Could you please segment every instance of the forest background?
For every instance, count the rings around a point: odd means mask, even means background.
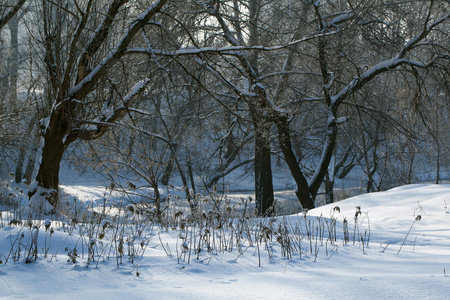
[[[29,0],[11,1],[0,2],[0,178],[14,177],[14,181],[30,184],[29,197],[33,208],[46,212],[56,212],[60,204],[58,190],[61,163],[66,163],[79,172],[98,172],[110,190],[131,191],[145,187],[151,191],[145,196],[161,215],[162,190],[180,186],[192,210],[197,194],[233,190],[235,182],[253,176],[257,215],[271,214],[274,210],[274,177],[285,178],[287,189],[296,190],[296,197],[304,209],[337,201],[336,184],[356,173],[359,192],[381,191],[404,184],[423,182],[441,183],[450,179],[449,23],[449,0],[430,1],[332,0],[327,1],[221,0],[199,1],[161,0],[155,1]]]

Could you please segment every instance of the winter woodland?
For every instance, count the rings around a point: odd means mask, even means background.
[[[289,259],[306,251],[316,262],[319,245],[326,248],[327,257],[341,246],[337,240],[369,248],[368,229],[357,228],[371,216],[362,203],[353,223],[345,230],[353,216],[338,221],[342,235],[334,233],[340,200],[361,194],[371,200],[370,194],[409,184],[435,184],[445,189],[450,180],[450,4],[448,0],[321,0],[8,0],[0,0],[0,232],[6,228],[18,236],[30,224],[27,262],[35,262],[53,251],[50,246],[39,251],[37,231],[55,230],[61,236],[80,225],[88,229],[77,232],[86,265],[98,264],[100,259],[113,257],[122,263],[124,237],[130,229],[143,247],[129,248],[129,261],[143,255],[146,247],[155,243],[179,264],[195,258],[204,262],[211,258],[201,256],[201,250],[216,254],[234,249],[245,260],[246,251],[258,254],[260,267],[262,250],[273,260],[269,241],[276,240],[280,255]],[[152,228],[152,242],[129,220],[137,215],[141,226],[179,231],[170,247]],[[15,264],[22,238],[0,248],[0,261]],[[334,212],[328,221],[316,221],[317,231],[307,218],[308,211],[317,212],[323,205]],[[297,214],[306,227],[303,233],[296,232],[293,219],[275,219],[287,214]],[[81,260],[72,244],[64,255],[75,265]],[[378,241],[384,245],[395,242],[401,250],[407,240],[395,237],[393,241]],[[413,224],[418,224],[424,213],[414,212]],[[103,238],[111,243],[109,248],[98,245]],[[328,228],[327,237],[319,232],[322,225]],[[421,204],[408,194],[416,207]],[[290,234],[299,233],[297,243]],[[216,236],[213,230],[228,232]]]

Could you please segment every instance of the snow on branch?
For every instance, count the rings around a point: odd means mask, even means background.
[[[434,28],[440,24],[445,22],[450,19],[450,13],[444,17],[434,22],[427,27],[428,19],[428,17],[425,23],[424,28],[417,36],[412,39],[406,44],[402,50],[399,55],[399,57],[403,57],[411,50],[416,47],[420,45],[419,42],[429,35],[428,34],[434,29]]]
[[[72,130],[72,132],[76,134],[78,138],[86,140],[94,139],[104,134],[108,130],[111,125],[124,115],[128,108],[128,106],[132,105],[137,98],[143,93],[147,86],[151,81],[147,79],[140,80],[127,94],[122,100],[121,104],[117,106],[112,107],[105,103],[102,109],[100,116],[93,120],[87,121],[83,121],[84,124],[79,128]]]
[[[439,19],[427,27],[426,25],[423,30],[406,44],[396,57],[383,61],[370,68],[358,77],[356,77],[339,92],[335,95],[331,95],[331,101],[333,105],[337,106],[350,94],[358,90],[378,75],[388,71],[396,69],[399,65],[407,65],[422,68],[427,68],[433,66],[436,62],[436,60],[441,56],[436,55],[426,63],[417,61],[404,57],[413,49],[421,45],[427,45],[427,43],[421,43],[422,40],[426,38],[433,28],[446,21],[450,18],[450,14],[448,14],[443,18]]]
[[[392,70],[399,66],[403,64],[407,64],[412,65],[419,67],[427,67],[432,63],[425,64],[411,60],[403,58],[396,57],[379,63],[368,70],[359,77],[356,77],[338,93],[336,95],[332,95],[331,98],[332,103],[338,105],[350,94],[361,88],[365,84],[371,80],[378,75],[387,71]]]
[[[266,52],[283,50],[284,49],[288,49],[294,45],[322,37],[336,34],[336,32],[329,32],[325,33],[309,36],[296,40],[284,45],[264,46],[260,45],[254,46],[238,46],[216,47],[205,47],[199,48],[195,47],[183,48],[176,50],[162,50],[139,47],[130,49],[126,51],[129,54],[143,54],[151,56],[159,56],[174,57],[191,55],[208,54],[215,54],[228,55],[235,56],[242,55],[243,51],[264,51]]]
[[[351,11],[347,11],[341,14],[336,17],[334,17],[331,21],[327,22],[323,22],[323,28],[327,29],[330,28],[334,28],[337,30],[339,29],[338,25],[350,20],[354,18],[355,14]]]
[[[151,80],[147,78],[145,78],[137,83],[128,94],[124,97],[123,102],[126,105],[135,100],[143,91],[150,82]]]
[[[102,110],[101,117],[100,115],[100,120],[107,123],[111,123],[117,120],[125,111],[129,105],[132,105],[135,100],[140,96],[147,86],[151,81],[150,79],[146,78],[147,79],[140,80],[127,94],[122,100],[122,103],[116,107],[112,107],[105,105]]]
[[[148,23],[153,16],[160,11],[160,10],[168,0],[158,0],[144,12],[139,15],[130,25],[130,28],[124,33],[114,49],[109,52],[97,66],[75,86],[68,91],[68,96],[64,101],[72,101],[75,99],[79,100],[85,98],[87,94],[89,94],[96,84],[110,68],[122,58],[127,51],[129,45],[139,30]]]

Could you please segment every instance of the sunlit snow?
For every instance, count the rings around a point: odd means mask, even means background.
[[[403,185],[388,191],[357,196],[340,202],[310,210],[306,217],[301,213],[284,218],[285,222],[306,224],[305,219],[316,225],[329,221],[331,216],[336,218],[337,241],[334,246],[327,242],[320,243],[304,240],[302,253],[293,253],[291,260],[281,255],[279,244],[272,240],[273,254],[263,247],[247,246],[241,253],[235,249],[221,253],[201,253],[198,259],[193,253],[189,261],[182,253],[184,242],[179,239],[180,230],[147,229],[143,232],[148,245],[144,254],[130,263],[125,255],[120,265],[114,255],[87,263],[88,252],[81,253],[82,244],[102,243],[98,238],[89,240],[76,229],[70,234],[52,221],[55,230],[51,237],[44,227],[40,228],[38,242],[38,260],[26,265],[23,257],[17,262],[12,261],[10,249],[22,232],[27,236],[29,230],[23,227],[4,224],[7,212],[3,212],[3,222],[0,231],[0,259],[4,262],[0,266],[0,298],[65,299],[338,299],[447,299],[450,292],[450,199],[450,184],[434,185]],[[81,184],[77,186],[65,187],[72,192],[79,190],[78,201],[91,201],[100,205],[103,196],[100,188]],[[68,262],[68,253],[76,244],[79,250],[76,263]],[[350,239],[348,243],[343,242],[343,219],[347,221]],[[42,218],[42,224],[50,224],[49,218]],[[355,213],[359,210],[358,218],[355,226]],[[282,216],[274,222],[283,222]],[[310,251],[310,246],[317,250]]]

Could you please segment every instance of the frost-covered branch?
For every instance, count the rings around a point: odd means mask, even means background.
[[[115,48],[110,52],[104,58],[94,69],[72,88],[68,92],[66,100],[81,99],[85,98],[90,91],[94,88],[100,78],[116,63],[123,57],[127,50],[128,45],[132,42],[133,38],[142,27],[148,24],[149,20],[158,12],[168,0],[160,0],[156,2],[144,12],[137,17],[131,24],[129,29],[122,37]]]
[[[432,59],[427,62],[422,62],[407,58],[406,55],[413,49],[421,45],[428,45],[425,43],[419,43],[429,35],[433,28],[449,20],[450,14],[448,14],[444,17],[436,21],[429,26],[425,28],[405,45],[396,57],[390,59],[377,64],[363,73],[358,77],[356,77],[339,92],[331,97],[333,105],[338,105],[350,94],[358,90],[377,76],[385,72],[393,70],[402,65],[407,65],[422,68],[426,68],[434,66],[439,55],[435,55]]]
[[[428,22],[430,21],[432,9],[434,1],[431,1],[431,2],[427,16],[423,26],[423,30],[415,37],[410,40],[404,47],[401,51],[397,57],[402,58],[411,50],[421,41],[428,36],[431,31],[437,26],[442,23],[446,22],[450,17],[450,13],[449,13],[444,17],[440,19],[437,20],[428,26]]]
[[[105,133],[111,125],[124,115],[128,108],[128,106],[132,105],[137,98],[143,93],[149,83],[151,82],[150,79],[143,79],[136,84],[127,94],[122,100],[121,104],[115,107],[110,106],[105,104],[99,117],[91,121],[86,121],[82,122],[89,125],[79,128],[74,129],[69,136],[69,141],[75,138],[79,138],[85,140],[90,140],[95,139],[99,137]]]
[[[332,20],[328,22],[322,21],[322,25],[324,29],[327,29],[334,28],[337,30],[339,29],[338,25],[339,25],[353,19],[355,16],[355,14],[351,11],[346,11],[333,18]]]
[[[183,48],[176,50],[165,50],[153,49],[141,47],[131,48],[126,51],[127,54],[142,54],[150,56],[160,56],[173,58],[174,57],[190,56],[204,54],[215,54],[235,56],[243,55],[243,51],[253,51],[270,52],[288,49],[298,44],[322,37],[329,36],[336,34],[335,32],[328,32],[330,33],[325,33],[308,36],[282,45],[265,46],[261,45],[252,46],[242,45],[219,47],[195,47]]]
[[[83,51],[79,57],[78,68],[76,83],[78,84],[83,78],[87,76],[88,65],[90,60],[95,53],[99,50],[101,46],[104,42],[108,34],[115,17],[119,12],[121,7],[128,1],[126,0],[114,0],[110,5],[107,12],[104,17],[100,24],[92,35],[90,40],[84,48]],[[91,7],[89,2],[88,9]],[[87,14],[82,17],[85,19]]]

